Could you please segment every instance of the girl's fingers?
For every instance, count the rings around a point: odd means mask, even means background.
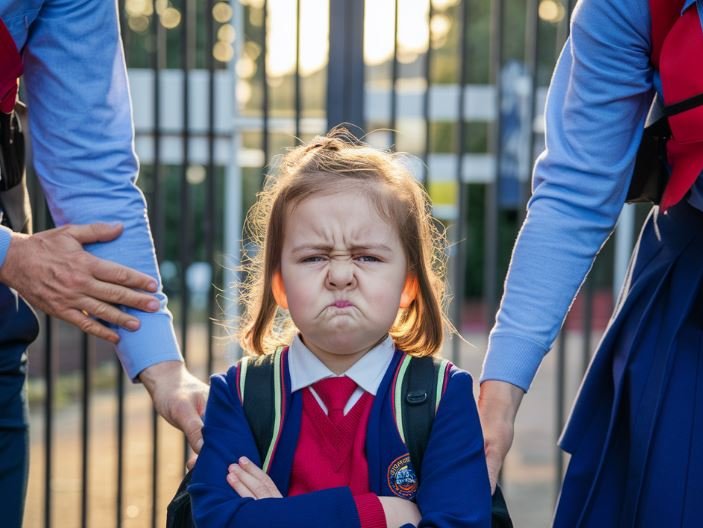
[[[231,470],[226,477],[227,482],[238,495],[243,498],[252,498],[256,499],[255,495],[245,486],[241,480],[237,478],[236,474]]]
[[[281,498],[282,496],[275,484],[266,472],[261,469],[255,464],[245,457],[241,457],[239,460],[239,466],[266,486],[271,497],[277,498]]]
[[[239,462],[230,466],[230,474],[233,474],[239,480],[253,493],[254,497],[258,499],[265,498],[282,498],[281,494],[269,476],[250,461],[243,456]]]
[[[264,482],[248,473],[240,465],[235,465],[231,474],[235,476],[236,480],[239,481],[251,492],[251,496],[256,499],[269,498],[273,497],[269,489]]]

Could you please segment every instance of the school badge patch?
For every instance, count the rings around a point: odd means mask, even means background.
[[[387,474],[388,485],[391,491],[396,495],[404,499],[411,499],[415,497],[417,490],[417,478],[411,463],[409,453],[395,459],[389,466]]]

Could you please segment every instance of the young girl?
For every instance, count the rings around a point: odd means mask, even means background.
[[[243,295],[246,307],[241,328],[241,345],[251,355],[269,354],[281,346],[285,409],[281,433],[265,472],[241,403],[241,364],[213,378],[203,431],[204,441],[189,489],[193,505],[193,517],[198,527],[381,527],[420,526],[489,527],[491,500],[481,431],[469,374],[451,365],[445,372],[444,388],[422,462],[420,487],[394,419],[392,385],[404,355],[427,356],[440,351],[445,320],[442,308],[443,294],[444,240],[431,222],[427,197],[398,155],[378,151],[337,130],[289,152],[248,216],[248,224],[260,248],[248,265],[250,278]]]

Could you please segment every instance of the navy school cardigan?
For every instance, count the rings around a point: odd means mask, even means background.
[[[226,482],[227,467],[244,455],[261,467],[261,461],[238,395],[235,365],[227,373],[213,376],[203,427],[204,444],[195,466],[189,491],[192,497],[193,517],[199,528],[251,528],[264,526],[274,528],[360,528],[360,521],[350,489],[346,487],[327,489],[286,498],[302,415],[302,391],[292,393],[286,353],[284,357],[285,406],[282,431],[268,473],[284,497],[258,500],[240,497]],[[482,433],[472,390],[472,379],[467,372],[452,365],[446,389],[439,406],[422,464],[422,480],[414,498],[422,514],[421,527],[490,527],[491,500]],[[397,350],[380,385],[369,416],[366,444],[370,491],[380,496],[400,496],[403,492],[396,484],[394,472],[408,455],[408,449],[401,439],[394,418],[391,387],[395,372],[403,353]]]

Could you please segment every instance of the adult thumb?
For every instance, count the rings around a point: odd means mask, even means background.
[[[68,226],[66,232],[72,236],[76,240],[82,244],[88,244],[98,242],[105,242],[113,240],[119,236],[123,230],[123,225],[118,223],[109,224],[107,223],[92,223],[94,224],[74,225]]]
[[[190,446],[195,453],[198,454],[202,448],[203,442],[202,430],[203,424],[202,419],[198,418],[191,418],[183,431],[185,433],[187,441]]]

